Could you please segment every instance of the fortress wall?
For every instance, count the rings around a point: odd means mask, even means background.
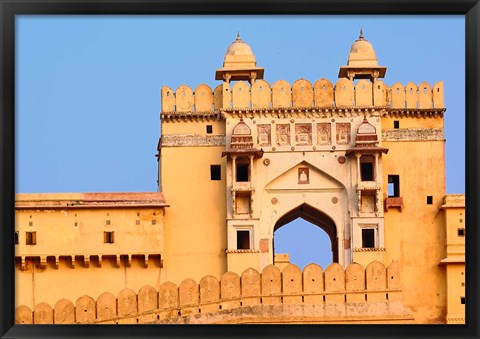
[[[350,303],[366,303],[375,302],[384,303],[401,300],[400,282],[398,262],[393,262],[387,269],[381,262],[373,262],[364,269],[360,264],[353,263],[344,270],[338,263],[333,263],[323,272],[321,267],[315,264],[307,265],[303,272],[297,266],[290,264],[281,271],[274,265],[266,266],[261,273],[252,268],[245,270],[240,277],[234,272],[225,272],[220,279],[210,275],[202,278],[199,283],[192,279],[186,279],[178,286],[170,282],[163,283],[158,290],[151,286],[144,286],[136,293],[130,289],[121,290],[117,297],[107,292],[98,296],[96,300],[91,296],[85,295],[74,301],[62,299],[52,306],[46,303],[39,303],[33,310],[23,305],[16,308],[15,313],[16,323],[25,324],[118,323],[138,323],[167,322],[180,317],[213,314],[246,306],[256,307],[282,304],[299,305],[327,305]]]
[[[380,106],[401,109],[421,109],[444,108],[444,93],[443,82],[437,82],[432,86],[425,81],[418,85],[411,82],[404,86],[397,82],[390,88],[380,80],[373,83],[367,80],[361,80],[355,83],[346,78],[341,78],[334,84],[326,79],[320,79],[313,84],[304,78],[296,80],[291,86],[286,80],[280,80],[271,85],[264,80],[258,80],[251,86],[246,82],[241,81],[235,82],[231,88],[229,84],[224,83],[213,90],[206,84],[199,85],[194,91],[188,85],[181,85],[175,91],[164,85],[161,90],[161,96],[162,112],[193,113],[203,113],[217,111],[221,109],[261,109],[284,108],[341,107],[357,107]]]

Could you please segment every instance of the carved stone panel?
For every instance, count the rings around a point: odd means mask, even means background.
[[[288,124],[279,124],[277,125],[276,126],[276,141],[278,146],[290,145],[290,125]]]
[[[350,143],[351,137],[351,128],[350,123],[337,123],[336,126],[336,138],[337,144],[342,145],[346,145]]]
[[[302,167],[298,168],[298,183],[301,184],[308,184],[309,182],[309,168],[305,167]]]
[[[312,128],[311,124],[296,124],[295,127],[295,139],[296,145],[300,146],[307,145],[311,145],[312,141]]]
[[[320,145],[330,145],[331,143],[331,124],[329,123],[318,123],[317,126],[317,144]]]
[[[265,124],[260,124],[258,125],[257,126],[257,144],[260,146],[271,146],[271,125]]]

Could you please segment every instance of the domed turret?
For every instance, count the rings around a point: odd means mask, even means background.
[[[386,71],[386,67],[378,65],[378,60],[374,49],[371,43],[364,38],[362,29],[360,32],[360,37],[352,44],[346,66],[341,67],[339,73],[339,78],[346,77],[353,81],[355,79],[369,79],[373,82],[378,78],[384,78]]]
[[[223,67],[221,69],[217,69],[215,77],[216,80],[223,80],[227,82],[238,80],[247,80],[253,83],[257,79],[263,79],[264,69],[256,66],[256,60],[250,46],[242,40],[239,33],[237,33],[237,38],[227,49],[224,59]]]

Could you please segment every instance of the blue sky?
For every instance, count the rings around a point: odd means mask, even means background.
[[[155,156],[160,130],[160,89],[163,84],[174,89],[184,83],[194,88],[204,82],[213,88],[220,83],[214,80],[215,69],[221,67],[226,49],[240,31],[243,40],[251,46],[260,67],[265,67],[265,80],[271,83],[283,79],[291,83],[303,77],[313,82],[324,77],[336,82],[339,68],[346,63],[351,44],[358,38],[359,30],[363,28],[365,38],[373,44],[380,64],[387,67],[385,84],[427,81],[431,84],[443,80],[445,84],[445,118],[447,193],[465,193],[465,162],[464,153],[465,109],[464,16],[18,16],[16,23],[16,193],[65,192],[156,191],[157,163]],[[293,262],[303,266],[312,260],[325,265],[330,263],[328,239],[323,231],[306,223],[298,222],[290,227],[281,228],[276,234],[275,243],[278,252],[290,252]],[[313,260],[307,249],[317,255]]]

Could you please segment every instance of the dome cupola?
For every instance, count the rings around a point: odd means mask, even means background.
[[[240,80],[247,80],[253,83],[257,79],[263,79],[264,69],[256,66],[256,60],[251,48],[248,44],[241,39],[239,31],[236,40],[230,44],[226,51],[222,68],[216,70],[215,80],[223,80],[228,83],[231,81]]]
[[[341,78],[345,77],[350,79],[352,81],[355,79],[370,79],[373,83],[376,79],[385,77],[386,67],[378,65],[378,60],[374,49],[371,43],[363,37],[363,30],[360,30],[359,38],[352,44],[347,62],[347,65],[340,68],[338,77]]]

